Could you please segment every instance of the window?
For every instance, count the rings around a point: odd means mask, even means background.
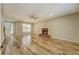
[[[23,32],[31,32],[31,25],[29,24],[23,24]]]
[[[11,33],[13,33],[13,24],[11,24]]]

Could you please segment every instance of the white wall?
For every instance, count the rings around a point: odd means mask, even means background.
[[[62,39],[70,40],[71,41],[78,42],[79,41],[77,37],[77,15],[69,15],[71,16],[67,16],[56,19],[53,21],[54,25],[54,29],[55,33],[54,31],[54,37]],[[53,38],[53,35],[52,36]]]
[[[79,29],[78,26],[79,28],[78,24],[79,25],[78,21],[79,19],[79,15],[78,17],[79,14],[71,14],[73,15],[70,15],[66,16],[68,15],[61,17],[57,18],[49,20],[50,21],[45,21],[37,23],[35,23],[34,28],[34,33],[38,34],[41,33],[41,28],[46,27],[50,28],[49,29],[49,36],[50,34],[52,38],[63,39],[70,41],[77,42],[79,42],[78,33],[77,35],[78,31],[77,30]]]
[[[78,40],[79,38],[79,14],[78,16]]]

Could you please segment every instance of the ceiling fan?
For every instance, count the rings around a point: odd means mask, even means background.
[[[34,20],[39,19],[39,17],[31,15],[29,15],[29,19],[30,18]]]

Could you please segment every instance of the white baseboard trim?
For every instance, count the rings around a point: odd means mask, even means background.
[[[74,43],[78,43],[79,45],[79,41],[74,41],[63,38],[61,38],[53,36],[54,37],[50,37],[52,38],[62,40],[69,41]]]

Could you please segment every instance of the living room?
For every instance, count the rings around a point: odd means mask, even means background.
[[[73,4],[66,3],[68,4],[62,3],[64,4],[58,3],[59,4],[55,3],[57,4],[49,3],[51,4],[44,3],[46,4],[41,3],[35,4],[31,3],[27,4],[28,3],[20,4],[12,4],[4,3],[2,4],[1,5],[1,11],[2,9],[1,14],[2,12],[1,17],[1,33],[2,37],[0,43],[1,43],[0,45],[1,49],[0,50],[1,50],[1,54],[6,55],[49,55],[47,54],[54,55],[62,55],[67,54],[68,56],[68,54],[72,55],[75,54],[79,54],[79,4],[75,3],[76,4],[71,3]]]

